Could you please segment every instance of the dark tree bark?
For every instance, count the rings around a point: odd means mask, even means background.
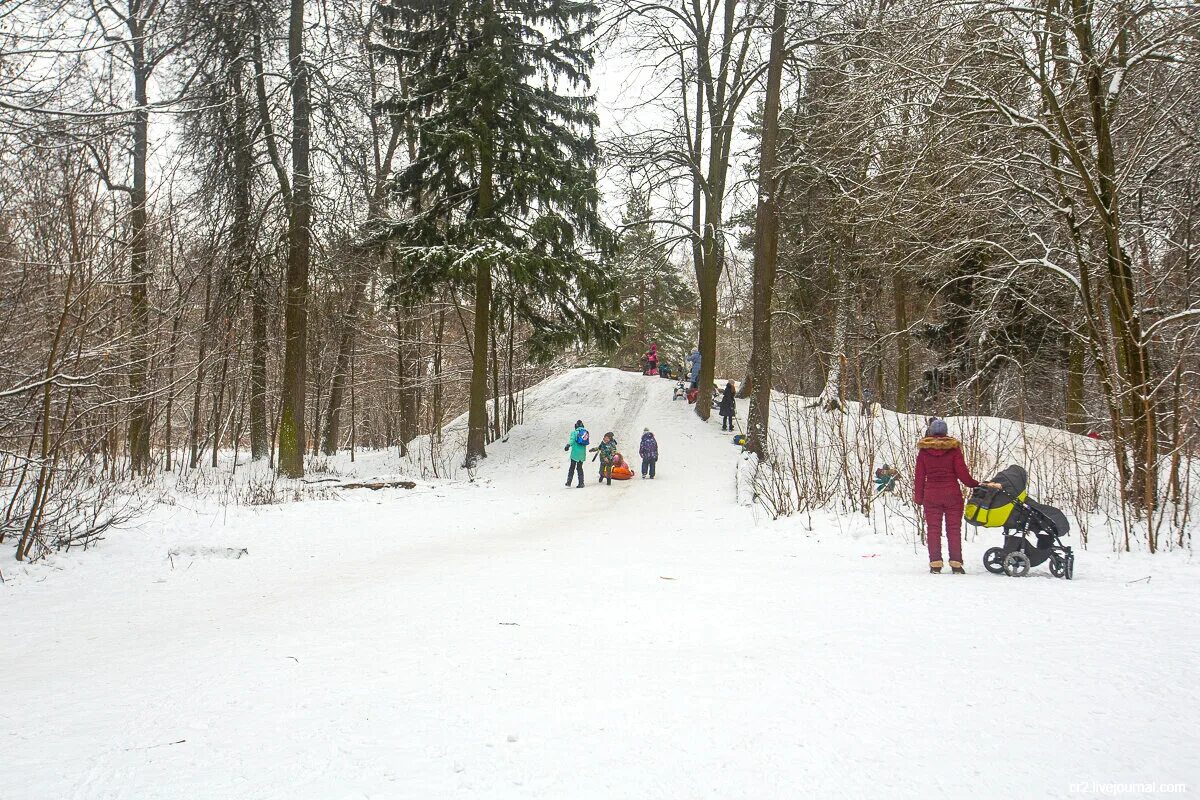
[[[253,272],[251,296],[251,349],[249,406],[250,426],[250,441],[252,460],[258,460],[268,457],[270,448],[270,439],[267,406],[267,360],[268,352],[267,329],[267,303],[266,282],[261,263],[257,264]]]
[[[468,432],[465,461],[469,465],[486,456],[486,442],[488,421],[486,405],[488,382],[488,357],[491,320],[492,280],[490,264],[480,263],[476,270],[472,351],[472,368],[468,414]],[[493,155],[486,123],[480,126],[480,177],[476,218],[483,220],[490,218],[494,207],[493,186]],[[484,111],[483,120],[489,120],[491,115]]]
[[[366,287],[366,280],[358,263],[353,266],[354,274],[351,279],[350,294],[343,320],[334,373],[332,379],[321,452],[330,457],[336,453],[340,436],[341,410],[347,387],[347,381],[355,345],[360,306]]]
[[[772,361],[772,308],[777,262],[779,217],[778,188],[779,182],[777,156],[780,98],[788,5],[787,0],[775,0],[763,116],[759,166],[759,183],[754,254],[752,346],[750,365],[750,381],[752,385],[747,424],[746,449],[761,459],[767,458],[771,394],[773,384]]]
[[[400,454],[407,455],[408,445],[418,434],[419,396],[417,385],[419,378],[419,360],[414,343],[417,336],[417,322],[413,315],[414,309],[405,305],[397,311],[397,364]]]
[[[908,332],[909,323],[908,308],[908,288],[906,275],[898,268],[893,275],[893,292],[894,298],[897,359],[896,366],[896,390],[895,407],[898,413],[908,413],[908,399],[911,392],[911,338]]]
[[[149,278],[149,246],[147,224],[147,168],[149,141],[148,83],[153,67],[147,58],[145,47],[145,22],[141,15],[140,3],[131,0],[126,21],[130,36],[129,51],[133,81],[135,110],[133,118],[132,184],[129,188],[130,214],[130,385],[131,408],[128,433],[131,468],[135,474],[144,472],[149,466],[151,417],[148,374],[150,357],[148,292]]]
[[[289,200],[288,257],[285,284],[285,349],[282,382],[282,406],[278,437],[278,470],[288,477],[302,477],[304,473],[304,455],[306,447],[305,418],[307,351],[307,310],[309,283],[308,278],[311,250],[310,103],[308,66],[304,56],[305,0],[291,0],[288,47],[292,105],[292,186]]]

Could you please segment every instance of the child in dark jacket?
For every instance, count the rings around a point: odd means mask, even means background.
[[[719,412],[722,419],[722,430],[734,431],[735,399],[735,389],[733,381],[728,381],[722,393],[719,403]]]
[[[656,463],[658,459],[658,446],[654,434],[646,427],[640,441],[639,452],[642,460],[641,465],[641,477],[653,479],[655,475]]]
[[[612,473],[614,457],[617,451],[617,442],[612,432],[606,432],[601,443],[589,451],[596,452],[600,460],[600,481],[606,480],[609,486],[612,482]]]

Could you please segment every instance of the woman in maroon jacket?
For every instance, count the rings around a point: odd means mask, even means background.
[[[914,501],[923,507],[927,528],[927,541],[931,573],[940,573],[942,569],[941,538],[944,519],[951,568],[953,573],[964,574],[961,552],[961,529],[964,501],[959,482],[971,488],[981,485],[971,474],[965,462],[959,441],[949,436],[946,422],[940,418],[930,422],[926,436],[919,441],[914,482]],[[983,485],[998,489],[996,484],[988,483]]]

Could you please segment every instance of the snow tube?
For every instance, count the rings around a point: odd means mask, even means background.
[[[626,465],[620,465],[613,468],[611,477],[615,480],[630,480],[633,476],[633,471]]]

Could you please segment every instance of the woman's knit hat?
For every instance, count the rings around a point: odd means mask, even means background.
[[[936,418],[929,424],[928,434],[932,436],[946,436],[948,433],[948,426],[944,419]]]

